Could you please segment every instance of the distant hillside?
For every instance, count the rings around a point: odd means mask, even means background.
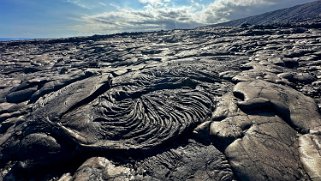
[[[252,16],[245,18],[217,24],[213,25],[214,26],[239,26],[243,24],[259,25],[276,24],[290,24],[296,22],[294,23],[305,21],[313,19],[313,20],[317,19],[320,20],[321,18],[321,0],[316,1],[300,5],[295,6],[290,8],[282,9],[270,12],[265,13],[260,15]]]

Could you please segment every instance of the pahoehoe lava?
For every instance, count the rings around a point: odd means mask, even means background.
[[[288,24],[244,25],[237,27],[202,27],[190,30],[179,30],[139,33],[127,33],[63,39],[0,42],[0,180],[57,180],[62,181],[77,180],[209,180],[225,181],[240,180],[321,180],[321,36],[320,23],[318,17]]]

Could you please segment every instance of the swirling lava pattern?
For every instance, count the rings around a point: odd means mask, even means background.
[[[81,106],[65,114],[61,120],[62,126],[70,136],[79,141],[83,146],[88,147],[112,149],[148,149],[174,139],[181,135],[185,132],[192,129],[211,115],[211,113],[214,108],[214,96],[206,91],[202,87],[203,82],[211,83],[215,83],[217,73],[213,72],[211,76],[209,71],[196,71],[192,66],[178,67],[173,66],[169,69],[158,68],[136,74],[132,73],[122,77],[118,77],[113,80],[113,84],[110,89],[86,105]]]

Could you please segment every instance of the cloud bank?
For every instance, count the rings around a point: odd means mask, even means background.
[[[193,28],[198,26],[218,23],[230,20],[263,13],[269,11],[289,7],[295,5],[313,1],[314,0],[215,0],[204,3],[204,0],[186,0],[186,2],[178,4],[175,0],[137,0],[143,7],[138,9],[134,9],[129,7],[119,7],[118,5],[114,11],[99,13],[92,15],[82,16],[81,19],[86,25],[81,25],[83,30],[89,33],[100,33],[104,34],[108,33],[144,31]]]

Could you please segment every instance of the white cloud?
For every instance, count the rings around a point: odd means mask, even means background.
[[[172,8],[164,9],[156,9],[152,7],[145,7],[145,9],[143,10],[121,9],[116,12],[108,12],[91,16],[86,16],[82,18],[92,27],[94,24],[96,28],[99,28],[99,33],[104,33],[108,32],[113,33],[121,31],[147,31],[162,30],[180,28],[193,28],[203,24],[196,20],[194,16],[190,16],[193,14],[193,10],[189,7]]]
[[[103,7],[108,5],[101,0],[66,0],[64,1],[72,4],[73,4],[77,6],[88,10],[92,10],[98,7]]]
[[[216,0],[208,6],[204,11],[207,23],[216,23],[229,20],[242,18],[244,17],[251,16],[279,9],[290,7],[295,5],[313,1],[315,0]]]
[[[233,15],[238,14],[242,11],[244,17],[250,14],[249,11],[251,9],[256,9],[257,7],[266,6],[273,4],[274,3],[268,0],[216,0],[207,7],[204,11],[204,16],[206,19],[205,21],[209,23],[216,23],[226,21],[232,19]]]
[[[66,2],[71,3],[82,8],[89,9],[89,7],[81,0],[66,0]]]
[[[293,5],[311,1],[314,0],[215,0],[211,3],[206,5],[202,4],[202,0],[189,0],[189,3],[184,5],[175,5],[175,0],[137,0],[145,6],[137,11],[137,9],[123,8],[119,7],[113,12],[108,12],[87,16],[83,16],[81,19],[86,23],[87,27],[81,26],[89,33],[97,33],[101,34],[121,32],[138,31],[149,31],[165,29],[186,28],[192,28],[197,26],[223,22],[228,20],[241,18],[247,16],[258,14],[277,9],[288,7]],[[82,1],[80,0],[71,0],[74,1]]]
[[[170,2],[170,0],[139,0],[140,3],[145,4],[153,4],[151,5],[164,4]]]

